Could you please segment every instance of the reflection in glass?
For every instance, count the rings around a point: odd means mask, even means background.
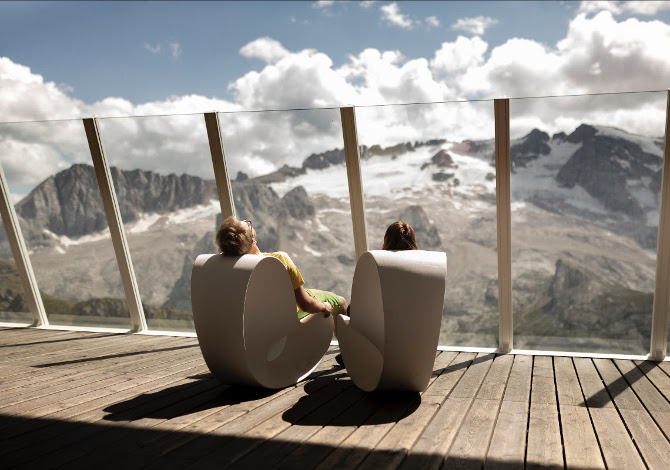
[[[356,108],[356,115],[361,156],[363,187],[370,249],[380,249],[386,228],[398,219],[414,227],[420,249],[447,252],[448,266],[444,311],[439,344],[453,346],[498,347],[497,262],[493,106],[490,102]]]
[[[78,120],[62,121],[0,124],[0,155],[11,193],[17,202],[15,207],[48,318],[52,325],[100,326],[130,328],[130,319],[96,178],[90,159],[90,155],[82,122]],[[3,281],[5,293],[15,285],[17,278],[13,261],[6,261],[12,257],[3,229],[0,250],[2,270],[9,277]]]
[[[203,114],[99,119],[100,133],[110,167],[134,269],[149,329],[163,331],[194,331],[190,300],[190,278],[193,261],[200,253],[214,253],[213,241],[217,215],[220,211]]]
[[[602,353],[647,354],[649,346],[654,287],[664,127],[665,93],[632,94],[511,100],[512,224],[512,263],[515,348]],[[633,111],[632,107],[646,109],[644,114]]]
[[[251,219],[258,235],[258,246],[262,252],[286,251],[300,271],[305,281],[305,287],[331,291],[349,300],[355,262],[355,256],[345,161],[342,140],[341,122],[338,109],[252,113],[219,114],[228,167],[233,182],[232,189],[238,218]]]

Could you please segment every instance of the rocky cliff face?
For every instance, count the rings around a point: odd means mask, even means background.
[[[70,168],[50,177],[38,186],[16,205],[16,211],[21,220],[23,235],[34,243],[47,242],[50,238],[43,233],[44,228],[58,235],[64,235],[73,238],[100,231],[108,227],[93,167],[85,164],[75,164]],[[167,213],[183,208],[205,203],[216,197],[216,190],[214,182],[187,175],[178,176],[173,174],[165,176],[143,170],[124,171],[114,167],[110,171],[117,194],[121,216],[124,222],[132,222],[144,213]]]
[[[557,174],[556,179],[559,183],[569,188],[579,185],[612,212],[624,214],[634,220],[642,221],[645,215],[643,209],[631,192],[628,181],[648,178],[650,183],[647,187],[658,195],[662,172],[660,156],[645,152],[638,143],[622,138],[598,133],[596,128],[583,124],[567,137],[566,141],[573,143],[581,143],[581,147],[577,150]]]

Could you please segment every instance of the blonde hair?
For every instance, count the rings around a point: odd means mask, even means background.
[[[230,216],[222,222],[216,234],[215,241],[217,246],[222,254],[226,256],[240,256],[249,253],[252,247],[253,241],[253,233],[249,226],[241,222],[235,216]]]
[[[382,249],[385,250],[419,250],[415,237],[415,232],[411,226],[401,221],[396,221],[387,228],[384,238]]]

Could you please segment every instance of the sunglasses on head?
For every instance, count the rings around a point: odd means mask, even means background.
[[[252,224],[251,220],[245,220],[247,219],[243,220],[240,222],[246,223],[249,227],[250,229],[254,228],[252,226]]]

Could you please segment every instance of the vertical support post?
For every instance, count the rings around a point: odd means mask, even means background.
[[[97,181],[102,199],[103,204],[124,289],[132,323],[132,331],[136,332],[147,330],[146,320],[130,255],[116,195],[107,160],[104,152],[96,118],[84,118],[83,122],[90,150]]]
[[[33,320],[32,326],[45,326],[49,325],[45,310],[31,264],[28,253],[11,197],[8,185],[1,164],[0,165],[0,212],[7,236],[14,258],[24,292]]]
[[[669,318],[668,309],[670,305],[670,90],[669,88],[666,107],[666,118],[664,152],[660,201],[660,209],[657,246],[657,259],[656,280],[653,310],[650,351],[649,359],[662,362],[667,354],[668,334],[668,324]]]
[[[359,151],[354,107],[341,107],[340,109],[348,183],[356,258],[358,259],[364,252],[368,250],[367,235],[361,175]]]
[[[221,134],[218,113],[214,112],[204,114],[215,178],[223,220],[230,216],[236,215],[230,181],[225,158],[225,154]]]
[[[495,130],[496,195],[497,207],[497,237],[498,271],[499,325],[499,352],[508,354],[513,348],[513,325],[511,267],[511,227],[510,144],[509,99],[494,99]]]

